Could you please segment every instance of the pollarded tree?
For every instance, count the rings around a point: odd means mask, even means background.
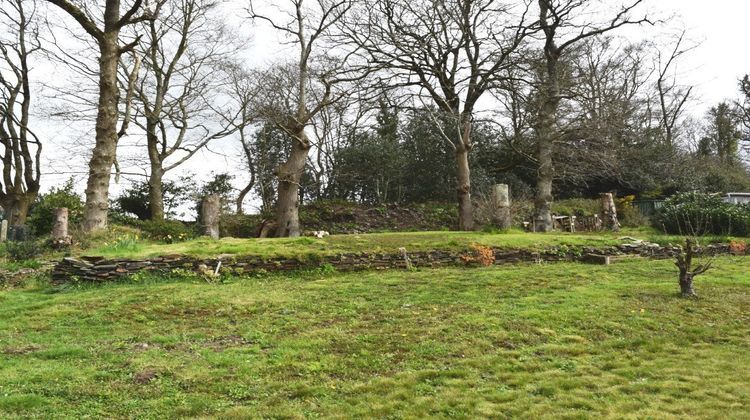
[[[587,39],[601,35],[630,24],[638,24],[650,22],[646,17],[635,19],[631,18],[632,13],[644,0],[636,0],[624,5],[619,5],[611,18],[606,18],[599,21],[592,20],[591,15],[606,16],[606,11],[596,9],[603,3],[590,0],[538,0],[539,14],[538,26],[542,33],[543,49],[545,63],[544,72],[539,88],[540,103],[536,125],[538,171],[535,204],[535,227],[537,231],[547,232],[553,229],[551,209],[553,199],[552,188],[554,173],[553,159],[554,145],[560,134],[556,128],[557,111],[564,94],[561,85],[562,70],[561,64],[569,50]]]
[[[89,164],[89,174],[87,184],[83,228],[88,232],[104,228],[107,224],[109,188],[112,168],[115,162],[118,139],[118,131],[120,91],[118,84],[118,66],[122,55],[134,50],[139,41],[138,38],[123,45],[120,39],[120,34],[124,27],[153,19],[162,4],[160,0],[153,10],[144,6],[143,0],[134,0],[132,4],[121,10],[121,0],[105,0],[102,8],[84,0],[45,0],[61,9],[76,21],[79,26],[95,41],[99,49],[98,95],[95,144]]]
[[[384,85],[393,88],[404,88],[422,108],[429,103],[437,109],[440,115],[433,118],[441,133],[439,141],[448,143],[455,153],[459,226],[460,230],[471,230],[474,226],[473,210],[471,198],[471,175],[469,155],[473,147],[472,129],[478,102],[483,95],[502,81],[506,70],[514,65],[514,54],[530,32],[525,21],[529,3],[514,4],[500,0],[449,0],[438,2],[432,1],[362,0],[342,25],[342,29],[359,54],[380,74]]]
[[[35,1],[19,0],[1,0],[0,5],[0,22],[7,25],[8,30],[0,40],[0,143],[3,147],[2,160],[2,187],[0,191],[0,201],[5,211],[5,216],[12,226],[22,225],[26,220],[31,203],[35,200],[39,192],[41,143],[39,139],[30,127],[30,120],[32,96],[29,60],[32,54],[40,49],[37,26],[34,22],[36,7]]]
[[[342,76],[346,60],[333,58],[330,46],[324,44],[333,25],[340,21],[350,8],[349,0],[284,0],[287,9],[281,6],[284,18],[271,17],[251,4],[250,11],[252,19],[265,22],[296,45],[299,58],[285,64],[279,64],[258,74],[258,102],[256,106],[260,117],[276,125],[291,140],[287,160],[275,169],[278,180],[278,197],[276,203],[276,237],[294,237],[300,235],[299,211],[300,185],[313,143],[305,130],[321,111],[336,101],[344,93],[337,93],[334,89],[341,83],[352,78]]]

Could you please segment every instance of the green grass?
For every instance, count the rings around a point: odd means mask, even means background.
[[[664,244],[671,242],[678,243],[683,240],[679,237],[659,234],[652,230],[643,230],[629,230],[618,233],[586,233],[574,234],[557,232],[550,234],[538,234],[513,231],[506,233],[460,232],[410,232],[345,235],[335,235],[320,239],[310,237],[250,239],[224,238],[220,240],[212,240],[205,238],[171,244],[166,244],[143,241],[135,243],[129,236],[123,245],[119,242],[84,251],[85,255],[100,255],[109,257],[140,258],[174,254],[180,254],[205,257],[223,254],[244,255],[256,255],[264,257],[303,257],[311,254],[322,255],[332,255],[340,253],[378,252],[395,253],[401,246],[410,251],[445,250],[464,250],[474,243],[496,247],[537,250],[557,246],[606,246],[624,243],[617,238],[628,235]],[[716,241],[724,238],[710,237],[705,241]]]
[[[606,267],[575,264],[528,265],[467,269],[318,274],[229,279],[221,285],[197,280],[140,278],[140,282],[51,290],[41,287],[0,291],[0,417],[80,418],[85,417],[169,418],[179,416],[233,418],[284,417],[447,417],[591,418],[750,417],[750,275],[750,259],[725,257],[715,260],[716,268],[697,280],[698,301],[678,298],[675,269],[669,261],[625,262]]]

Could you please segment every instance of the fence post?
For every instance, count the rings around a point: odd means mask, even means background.
[[[0,242],[6,242],[8,237],[8,220],[3,219],[0,225]]]

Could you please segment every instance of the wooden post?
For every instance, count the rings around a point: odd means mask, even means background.
[[[56,208],[54,211],[54,221],[51,239],[53,247],[63,247],[71,245],[72,240],[68,233],[69,212],[67,208]]]
[[[512,220],[510,210],[510,199],[509,188],[507,184],[495,184],[492,189],[493,217],[493,222],[501,229],[509,229],[512,225]]]
[[[7,241],[8,231],[8,220],[2,220],[1,224],[0,225],[0,242],[5,242]]]
[[[601,195],[602,199],[602,215],[604,228],[617,232],[620,226],[618,221],[616,208],[613,195],[612,193],[604,193]]]
[[[221,207],[221,201],[219,195],[212,194],[205,197],[202,202],[201,209],[201,226],[204,235],[214,239],[219,239],[219,222]]]

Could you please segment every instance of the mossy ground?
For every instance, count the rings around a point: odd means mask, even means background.
[[[83,417],[168,418],[179,416],[232,418],[283,417],[421,417],[622,418],[750,418],[750,258],[717,258],[714,269],[697,280],[698,301],[678,298],[675,268],[670,261],[628,261],[605,267],[565,263],[557,264],[343,274],[326,272],[227,279],[216,285],[198,279],[141,277],[138,281],[96,286],[81,285],[60,290],[41,285],[0,291],[0,417],[79,418]]]

